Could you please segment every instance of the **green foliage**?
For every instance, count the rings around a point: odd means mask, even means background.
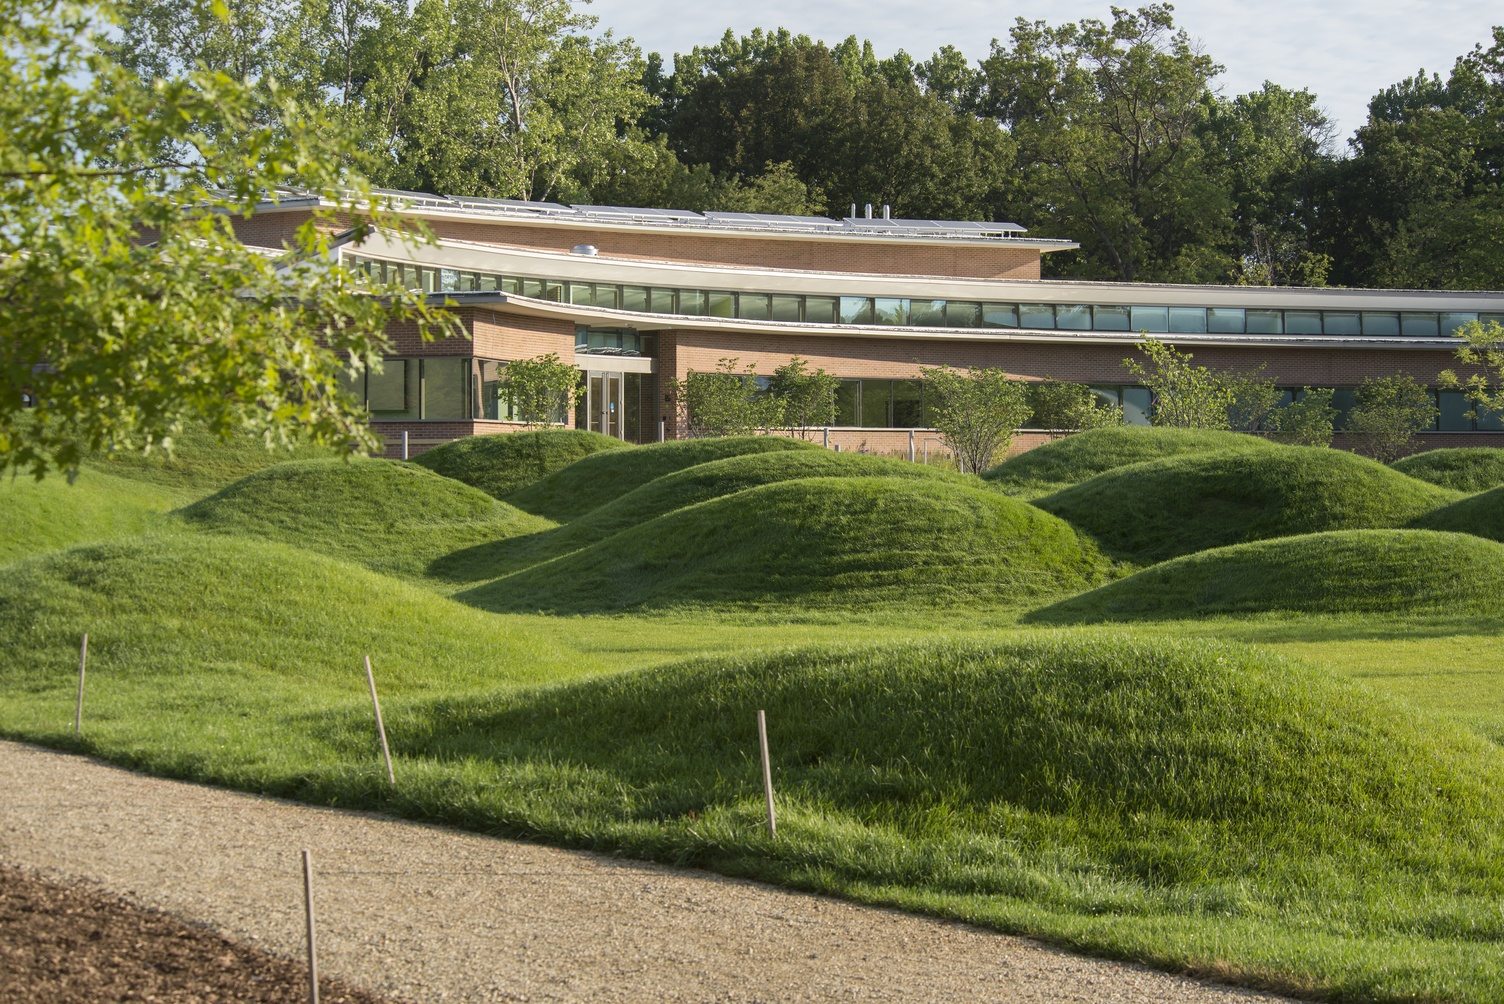
[[[1346,419],[1345,430],[1357,451],[1381,462],[1393,461],[1403,454],[1417,433],[1430,428],[1436,421],[1438,410],[1431,394],[1408,374],[1400,373],[1387,377],[1367,378],[1355,393],[1355,404]]]
[[[1434,510],[1417,519],[1412,525],[1433,530],[1460,532],[1504,542],[1504,485],[1457,501]],[[1498,590],[1496,585],[1489,592],[1497,596]]]
[[[287,462],[258,472],[180,510],[179,515],[194,528],[279,542],[365,565],[379,572],[406,577],[420,577],[434,559],[468,545],[545,530],[554,524],[497,501],[481,491],[414,465],[380,460]]]
[[[573,429],[547,429],[529,432],[464,437],[426,451],[416,457],[413,462],[447,478],[451,478],[481,490],[499,499],[530,485],[582,458],[601,451],[629,448],[623,441],[598,433]]]
[[[1334,435],[1334,425],[1338,412],[1333,403],[1334,392],[1331,388],[1302,388],[1289,404],[1273,409],[1265,419],[1264,426],[1277,441],[1294,445],[1313,447],[1330,446]]]
[[[561,362],[557,353],[548,353],[531,359],[510,361],[505,365],[498,392],[507,401],[511,414],[530,429],[551,424],[562,424],[570,411],[586,393],[578,371],[572,364]]]
[[[1064,523],[1024,503],[937,478],[815,477],[767,484],[680,509],[639,524],[570,555],[503,578],[460,595],[463,601],[497,610],[572,612],[707,606],[751,606],[786,603],[842,608],[904,603],[934,607],[962,603],[993,607],[1078,588],[1098,580],[1104,567],[1095,550]]]
[[[1394,529],[1337,531],[1259,541],[1207,550],[1161,563],[1129,577],[1057,603],[1025,618],[1030,621],[1073,622],[1108,620],[1162,620],[1265,613],[1407,613],[1419,611],[1504,615],[1504,599],[1496,585],[1504,579],[1504,546],[1461,533],[1439,533],[1422,530]]]
[[[1457,498],[1457,494],[1410,478],[1382,465],[1344,451],[1298,447],[1277,447],[1261,450],[1179,456],[1119,468],[1035,502],[1095,537],[1109,553],[1140,563],[1150,563],[1210,548],[1255,540],[1332,530],[1399,527]]]
[[[1015,431],[1025,425],[1031,413],[1028,390],[1023,384],[1011,381],[1001,369],[970,367],[963,376],[950,368],[921,368],[929,401],[926,411],[928,424],[939,433],[943,442],[962,462],[963,469],[974,473],[988,470],[994,454],[1010,445]]]
[[[1046,380],[1029,384],[1028,392],[1031,415],[1028,421],[1029,428],[1079,431],[1123,425],[1123,414],[1121,406],[1107,404],[1092,393],[1089,387],[1083,384]]]
[[[1432,450],[1404,457],[1391,464],[1394,469],[1413,477],[1455,490],[1467,492],[1479,492],[1504,484],[1504,450],[1487,447]]]
[[[781,409],[777,400],[768,394],[759,391],[756,371],[742,371],[737,358],[721,358],[713,371],[688,371],[683,379],[671,379],[664,381],[666,391],[678,413],[679,424],[691,438],[747,436],[758,431],[778,427],[781,423]]]
[[[1458,362],[1473,371],[1462,378],[1453,370],[1442,371],[1440,380],[1442,387],[1462,390],[1472,407],[1468,417],[1477,418],[1480,413],[1504,414],[1504,325],[1492,320],[1486,325],[1479,321],[1472,321],[1464,325],[1454,334],[1465,342],[1455,351]]]
[[[1148,365],[1132,358],[1125,359],[1123,365],[1131,373],[1139,377],[1155,397],[1151,419],[1155,425],[1200,429],[1229,429],[1229,408],[1233,404],[1230,389],[1221,372],[1190,364],[1194,354],[1180,352],[1170,345],[1146,336],[1140,348]]]
[[[588,456],[508,496],[506,501],[526,511],[560,522],[569,522],[651,481],[680,470],[723,458],[748,454],[800,450],[821,450],[820,446],[784,437],[754,436],[726,438],[670,441]]]
[[[1010,458],[983,474],[983,478],[1006,494],[1018,497],[1035,498],[1088,480],[1107,471],[1162,457],[1235,450],[1260,451],[1274,448],[1262,438],[1226,431],[1153,427],[1119,426],[1088,431],[1041,446]]]
[[[111,57],[109,9],[40,0],[2,0],[0,34],[8,58],[0,66],[0,288],[0,329],[5,330],[4,379],[0,384],[0,468],[74,469],[90,451],[163,448],[187,421],[197,420],[218,436],[246,430],[273,444],[306,440],[345,448],[374,446],[360,407],[338,390],[342,367],[383,356],[388,322],[409,321],[423,335],[454,332],[454,320],[401,288],[376,289],[335,263],[306,266],[304,259],[325,259],[334,220],[358,239],[379,225],[400,226],[341,165],[349,149],[326,120],[299,107],[272,84],[257,88],[206,67],[145,83]],[[287,258],[276,261],[243,247],[232,233],[231,218],[248,213],[268,192],[288,183],[310,187],[329,202],[294,238]],[[24,422],[20,418],[25,398],[35,403]]]
[[[801,439],[806,438],[812,428],[834,424],[836,413],[836,392],[839,385],[839,379],[826,373],[823,369],[809,370],[806,360],[796,355],[787,363],[775,369],[767,389],[769,394],[777,404],[783,427],[797,433]]]

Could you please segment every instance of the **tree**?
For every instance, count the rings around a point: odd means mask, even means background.
[[[1416,434],[1431,427],[1437,419],[1438,410],[1429,391],[1420,385],[1409,374],[1399,373],[1387,377],[1367,379],[1355,392],[1355,405],[1348,415],[1346,429],[1358,452],[1384,463],[1389,463],[1403,455]]]
[[[810,429],[834,424],[837,408],[835,396],[840,380],[826,373],[823,369],[809,370],[807,361],[795,355],[789,362],[775,369],[767,390],[777,404],[783,427],[797,433],[801,439],[807,439]]]
[[[1032,414],[1029,420],[1031,427],[1041,429],[1079,431],[1123,424],[1123,412],[1120,406],[1107,404],[1100,399],[1085,385],[1047,379],[1029,385],[1029,400]]]
[[[578,369],[561,361],[555,352],[528,359],[507,362],[500,383],[499,392],[507,400],[512,414],[529,428],[560,423],[567,412],[576,405],[585,392]]]
[[[1010,445],[1015,431],[1027,421],[1031,412],[1027,390],[1023,384],[1009,379],[1006,373],[999,369],[971,367],[964,375],[948,368],[921,369],[929,402],[928,423],[940,434],[942,441],[960,460],[966,470],[979,474],[988,469],[996,452]]]
[[[755,371],[740,371],[738,358],[721,358],[713,371],[688,371],[684,380],[668,380],[668,392],[678,410],[684,427],[691,438],[747,435],[779,425],[778,401],[760,390]]]
[[[452,317],[400,288],[375,287],[330,259],[329,233],[345,227],[359,240],[376,226],[403,226],[339,166],[348,151],[326,119],[302,109],[270,85],[258,91],[222,72],[201,68],[147,84],[109,55],[107,10],[47,0],[0,0],[0,35],[8,58],[0,66],[0,331],[0,363],[6,375],[0,397],[0,467],[73,470],[89,451],[169,448],[174,432],[190,419],[221,435],[250,430],[272,443],[305,440],[366,450],[377,445],[359,406],[339,390],[340,372],[380,367],[390,321],[408,321],[425,335],[460,333]],[[248,250],[235,239],[233,225],[278,186],[298,184],[320,193],[327,202],[276,261]]]
[[[1476,418],[1482,413],[1504,414],[1504,326],[1497,321],[1474,321],[1466,324],[1455,333],[1465,342],[1456,351],[1457,361],[1476,371],[1462,378],[1453,370],[1442,371],[1440,378],[1443,387],[1459,389],[1465,394],[1471,406],[1469,417]]]
[[[1216,374],[1222,382],[1227,395],[1227,420],[1226,427],[1234,431],[1252,433],[1260,430],[1267,419],[1279,405],[1281,393],[1276,387],[1273,379],[1260,376],[1265,367],[1261,364],[1258,369],[1250,372],[1224,372]]]
[[[1265,422],[1265,428],[1275,440],[1296,445],[1315,447],[1328,447],[1332,442],[1337,411],[1333,403],[1334,391],[1329,388],[1308,388],[1301,390],[1290,403],[1272,411]]]
[[[1133,358],[1124,359],[1123,366],[1141,379],[1153,394],[1153,413],[1150,420],[1156,425],[1189,428],[1228,429],[1228,411],[1232,402],[1228,386],[1220,374],[1205,367],[1191,364],[1193,354],[1180,352],[1173,347],[1147,336],[1143,341],[1141,350],[1147,359],[1147,365]]]

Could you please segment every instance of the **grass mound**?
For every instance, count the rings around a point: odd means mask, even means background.
[[[1085,481],[1109,470],[1163,457],[1235,450],[1255,451],[1278,448],[1265,440],[1252,435],[1223,431],[1152,427],[1121,426],[1086,431],[1068,436],[1013,457],[985,472],[982,477],[1010,496],[1032,498],[1042,496]]]
[[[339,458],[339,452],[330,448],[310,446],[268,448],[261,438],[237,433],[225,441],[197,425],[187,425],[174,440],[171,457],[160,446],[147,455],[136,453],[92,456],[85,465],[118,477],[154,484],[178,493],[181,501],[194,499],[262,469],[287,461]]]
[[[701,464],[657,478],[555,529],[524,537],[513,537],[456,553],[438,563],[438,570],[461,565],[492,579],[582,548],[668,512],[766,484],[812,477],[890,477],[946,480],[965,483],[959,474],[888,458],[823,451],[798,450],[738,455]]]
[[[600,452],[628,448],[623,441],[599,433],[572,429],[546,429],[516,433],[465,437],[426,451],[415,458],[413,462],[444,476],[472,486],[500,499],[555,472],[584,457]]]
[[[1504,541],[1504,485],[1491,490],[1467,497],[1437,509],[1418,518],[1412,525],[1424,529],[1465,533],[1498,541]]]
[[[379,460],[318,460],[285,463],[251,475],[178,512],[194,528],[275,540],[359,563],[379,571],[407,576],[420,576],[435,558],[476,543],[548,529],[552,524],[493,499],[481,491],[413,465]]]
[[[493,609],[571,612],[676,606],[804,603],[849,606],[889,603],[1002,605],[1085,586],[1100,577],[1102,564],[1094,549],[1064,523],[1024,503],[946,480],[913,478],[825,477],[772,483],[677,510],[631,528],[567,556],[531,568],[464,593],[460,598]]]
[[[1334,530],[1397,527],[1457,498],[1456,493],[1408,477],[1373,461],[1340,450],[1283,446],[1269,449],[1172,457],[1116,469],[1035,502],[1095,537],[1110,554],[1142,563],[1151,563],[1210,548],[1262,539]]]
[[[701,464],[738,455],[800,450],[820,450],[818,445],[798,440],[768,436],[754,436],[670,441],[646,445],[629,450],[613,451],[586,457],[508,496],[507,501],[528,512],[561,522],[568,522],[659,477]]]
[[[70,486],[66,478],[55,474],[39,481],[26,476],[0,476],[0,565],[31,555],[89,542],[133,536],[164,522],[162,516],[176,504],[177,495],[160,487],[84,469]]]
[[[1496,586],[1504,580],[1504,545],[1463,534],[1415,530],[1353,530],[1281,538],[1212,549],[1169,561],[1028,615],[1024,620],[1039,622],[1079,622],[1113,620],[1162,620],[1272,612],[1293,613],[1413,613],[1427,610],[1504,615],[1504,600]]]
[[[1448,488],[1468,492],[1479,492],[1504,484],[1504,448],[1466,448],[1438,449],[1405,457],[1393,463],[1392,467],[1410,476]]]

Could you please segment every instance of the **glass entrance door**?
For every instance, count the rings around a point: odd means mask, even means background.
[[[589,430],[602,433],[618,439],[625,438],[624,415],[623,374],[614,372],[589,371],[587,383],[587,395],[583,411]]]

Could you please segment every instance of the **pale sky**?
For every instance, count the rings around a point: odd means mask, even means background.
[[[1380,89],[1422,69],[1447,75],[1456,57],[1490,38],[1491,25],[1504,23],[1504,7],[1495,0],[1266,0],[1250,3],[1225,0],[1183,0],[1175,5],[1175,18],[1226,71],[1217,83],[1228,96],[1256,89],[1267,79],[1293,89],[1310,88],[1339,130],[1339,146],[1365,120],[1368,100]],[[980,0],[805,0],[740,0],[732,5],[686,0],[596,0],[586,9],[600,18],[600,27],[633,37],[645,52],[659,51],[670,61],[672,53],[716,41],[728,27],[741,34],[755,27],[784,27],[834,44],[850,34],[871,39],[880,57],[902,48],[920,60],[944,44],[953,44],[973,60],[986,56],[991,38],[1004,38],[1018,15],[1055,24],[1087,17],[1109,20],[1111,1],[1049,0],[1010,4]],[[1117,0],[1119,6],[1134,8],[1142,4]]]

